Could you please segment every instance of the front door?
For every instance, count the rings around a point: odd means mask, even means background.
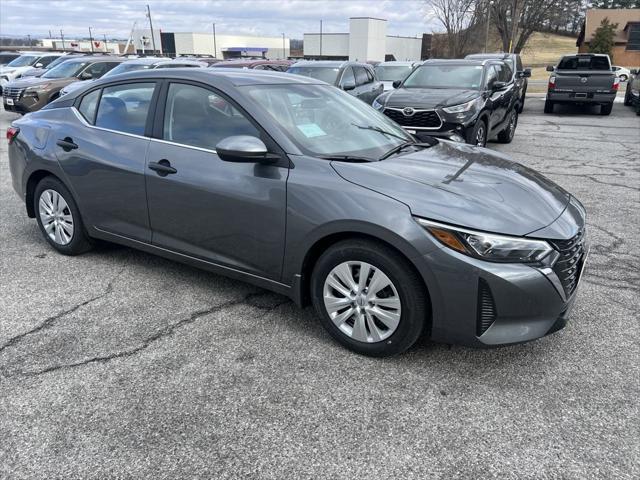
[[[253,163],[232,163],[221,160],[214,150],[220,140],[233,135],[251,135],[259,137],[269,144],[256,126],[227,99],[208,87],[176,82],[170,83],[166,95],[165,105],[161,139],[151,141],[147,158],[146,183],[153,245],[165,248],[270,279],[279,280],[284,248],[287,168]]]

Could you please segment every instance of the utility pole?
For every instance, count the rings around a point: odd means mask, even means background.
[[[94,47],[92,33],[91,27],[89,25],[89,34],[91,47],[91,51],[93,54],[94,50]]]
[[[513,0],[512,13],[512,25],[510,38],[509,51],[508,53],[513,53],[514,47],[514,43],[519,21],[519,14],[518,10],[519,2],[518,0]]]
[[[30,48],[31,44],[31,35],[29,34],[27,35],[28,39],[28,45]]]
[[[282,33],[283,51],[283,59],[285,59],[287,58],[286,54],[285,41],[285,35],[286,34]]]
[[[212,24],[213,36],[214,55],[214,58],[217,58],[217,53],[216,36],[216,32],[215,23]]]
[[[322,23],[323,23],[321,19],[320,21],[320,34],[319,51],[320,61],[322,58]]]
[[[108,51],[107,43],[107,39],[106,34],[103,34],[104,42],[104,50],[106,54]]]
[[[153,28],[152,20],[149,6],[147,3],[147,16],[148,16],[151,33],[152,44],[155,55],[156,48],[155,39]]]
[[[62,29],[61,28],[60,32],[62,44],[62,50],[64,51],[66,50],[65,46],[64,37]]]
[[[49,31],[49,39],[53,38],[52,37],[52,34],[50,29]]]
[[[484,53],[487,53],[488,47],[489,32],[490,26],[491,12],[491,8],[495,2],[492,0],[488,2],[487,17],[487,21],[485,37]]]

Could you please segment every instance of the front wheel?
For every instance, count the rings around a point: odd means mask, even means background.
[[[625,106],[631,106],[632,104],[631,92],[629,87],[628,87],[625,92],[624,103]]]
[[[505,129],[498,134],[498,141],[501,143],[511,143],[514,137],[517,126],[518,118],[518,114],[516,110],[513,110],[509,118],[509,121]]]
[[[611,112],[613,107],[613,102],[610,103],[602,105],[601,106],[600,114],[603,115],[610,115]]]
[[[311,282],[311,292],[315,309],[323,325],[332,337],[344,346],[360,354],[379,357],[401,353],[413,345],[423,331],[427,316],[427,296],[424,285],[412,265],[403,257],[391,248],[373,241],[357,240],[347,240],[330,247],[319,259],[313,271]]]
[[[91,249],[92,244],[85,232],[84,226],[77,206],[69,190],[57,179],[53,177],[44,177],[36,187],[34,197],[34,208],[38,225],[46,241],[58,252],[67,255],[78,255]]]
[[[487,123],[483,120],[478,120],[475,125],[471,128],[467,130],[466,135],[466,143],[482,147],[486,146],[487,140]]]

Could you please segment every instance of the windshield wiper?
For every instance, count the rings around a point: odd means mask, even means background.
[[[387,131],[381,128],[374,126],[364,126],[353,123],[350,123],[354,126],[360,129],[369,130],[377,132],[382,134],[391,136],[402,140],[406,140],[406,136],[399,135],[392,132]]]
[[[378,161],[384,160],[395,154],[400,152],[408,147],[429,148],[436,144],[437,140],[433,139],[435,140],[432,142],[416,143],[418,142],[405,142],[391,149],[379,158]]]
[[[325,156],[321,156],[317,157],[319,158],[332,161],[343,161],[347,162],[360,163],[371,162],[375,161],[374,159],[365,157],[349,155],[329,155]]]

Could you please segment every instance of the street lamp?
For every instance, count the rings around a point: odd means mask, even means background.
[[[283,53],[283,59],[286,59],[286,55],[285,40],[285,35],[286,34],[282,33],[282,37]]]
[[[491,10],[492,5],[493,6],[494,2],[493,0],[488,2],[487,23],[486,27],[485,38],[484,53],[488,52],[487,51],[488,46],[489,30],[490,26]]]

